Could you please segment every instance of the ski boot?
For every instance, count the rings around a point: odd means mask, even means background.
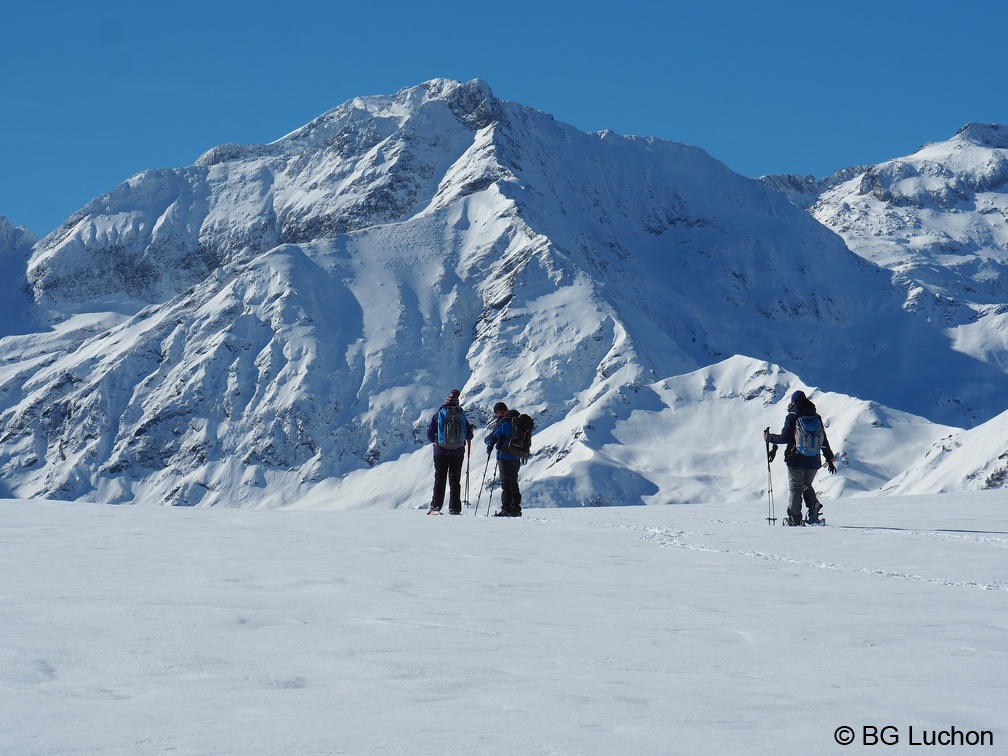
[[[820,502],[816,501],[813,505],[810,506],[806,522],[807,525],[826,525],[825,520],[821,518],[820,514],[822,507]]]
[[[522,512],[520,508],[502,507],[500,511],[497,512],[492,516],[497,517],[522,517]]]

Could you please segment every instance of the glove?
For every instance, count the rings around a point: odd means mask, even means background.
[[[487,452],[488,456],[492,454],[493,450],[493,445],[487,445]]]
[[[836,467],[833,460],[827,460],[826,466],[830,474],[836,474]]]

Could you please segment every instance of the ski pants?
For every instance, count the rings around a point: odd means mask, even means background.
[[[811,515],[820,508],[813,486],[814,479],[818,471],[817,467],[808,469],[789,467],[788,472],[789,479],[790,501],[787,514],[794,520],[802,520],[802,506],[803,500]]]
[[[521,512],[521,495],[518,481],[521,463],[518,459],[498,459],[498,466],[501,482],[501,503],[502,511],[509,512]]]
[[[464,459],[463,455],[456,455],[434,454],[434,487],[431,508],[439,512],[443,505],[446,489],[446,485],[450,487],[449,504],[449,511],[461,512],[461,473]]]

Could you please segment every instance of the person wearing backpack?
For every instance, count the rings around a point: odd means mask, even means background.
[[[833,475],[836,471],[834,456],[827,438],[824,425],[813,403],[808,399],[803,391],[799,390],[792,394],[783,428],[779,435],[764,431],[764,440],[769,443],[785,445],[785,461],[788,468],[790,497],[785,524],[795,526],[822,523],[819,516],[822,507],[813,488],[813,481],[822,463],[820,453],[825,456],[827,469]],[[803,499],[808,511],[807,521],[802,521],[802,505]]]
[[[433,494],[428,514],[437,514],[441,512],[447,485],[450,489],[449,500],[449,514],[460,515],[462,507],[461,498],[461,474],[467,443],[473,438],[474,430],[467,420],[465,414],[460,405],[460,391],[454,388],[443,404],[431,419],[427,431],[428,440],[433,444],[433,454],[435,475]]]
[[[509,409],[505,403],[499,401],[493,408],[496,423],[485,439],[488,456],[497,448],[497,462],[501,483],[501,509],[493,516],[504,517],[522,517],[522,510],[520,505],[521,497],[518,480],[522,458],[519,453],[512,449],[512,441],[515,435],[514,423],[520,413]]]

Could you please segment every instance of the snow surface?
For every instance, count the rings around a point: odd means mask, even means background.
[[[866,726],[895,728],[907,753],[910,735],[951,729],[991,733],[998,753],[1008,741],[1008,561],[1008,492],[847,499],[826,505],[827,528],[785,528],[766,524],[768,499],[731,500],[721,504],[539,510],[517,521],[480,517],[428,517],[416,510],[315,511],[137,507],[22,500],[0,500],[0,712],[0,754],[275,753],[559,754],[842,753],[833,736],[840,726],[854,727],[859,748]],[[786,488],[780,466],[776,489]]]

